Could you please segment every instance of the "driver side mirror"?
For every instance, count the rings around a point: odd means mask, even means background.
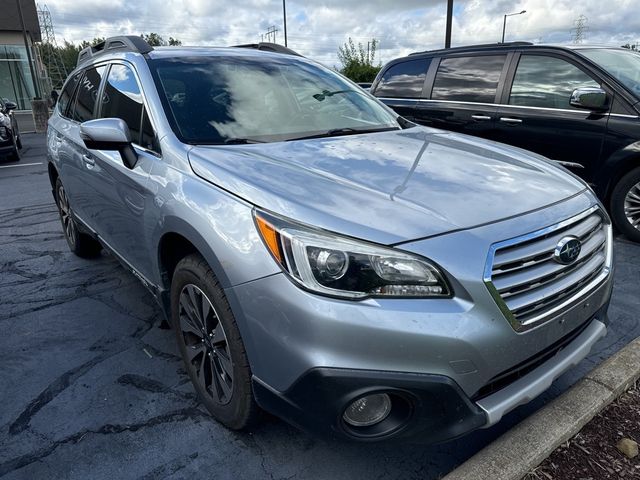
[[[602,88],[596,87],[582,87],[574,90],[570,99],[570,105],[577,108],[588,109],[594,111],[604,111],[608,109],[609,100],[606,92]]]
[[[7,112],[18,109],[17,108],[17,104],[13,102],[9,101],[5,101],[4,103],[4,107]]]
[[[131,137],[129,129],[127,125],[122,119],[116,118],[104,118],[83,122],[80,126],[80,136],[88,149],[113,151],[119,151],[123,162],[130,170],[134,168],[138,159],[131,143]]]

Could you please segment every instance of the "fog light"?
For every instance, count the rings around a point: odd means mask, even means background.
[[[391,410],[391,402],[390,397],[386,394],[374,394],[360,398],[349,405],[343,415],[344,421],[350,425],[357,427],[364,427],[376,424],[384,420],[389,414]]]

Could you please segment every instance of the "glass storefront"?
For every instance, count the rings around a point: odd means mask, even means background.
[[[31,74],[27,58],[25,47],[18,45],[0,45],[0,97],[5,98],[16,103],[20,110],[31,110],[31,100],[35,95],[34,85]]]

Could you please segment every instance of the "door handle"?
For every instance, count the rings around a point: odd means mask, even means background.
[[[522,120],[520,119],[508,117],[501,117],[500,120],[502,122],[510,124],[521,124],[522,122]]]
[[[471,118],[475,120],[482,121],[488,121],[492,119],[492,117],[484,115],[472,115]]]
[[[82,158],[86,165],[90,167],[93,167],[95,164],[95,160],[87,155],[82,155]]]

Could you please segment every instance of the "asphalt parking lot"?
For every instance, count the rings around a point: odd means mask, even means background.
[[[640,247],[622,238],[616,238],[616,281],[610,313],[611,323],[608,336],[600,341],[582,364],[559,379],[550,390],[530,404],[511,413],[499,425],[451,443],[429,447],[418,445],[333,443],[314,438],[270,416],[251,432],[232,433],[209,418],[199,405],[182,366],[172,332],[158,328],[160,313],[142,284],[106,254],[95,260],[83,260],[71,255],[65,243],[47,177],[44,136],[24,135],[23,159],[18,164],[0,163],[0,392],[0,477],[10,479],[57,478],[229,478],[430,479],[442,476],[515,423],[567,389],[589,370],[640,334]]]

